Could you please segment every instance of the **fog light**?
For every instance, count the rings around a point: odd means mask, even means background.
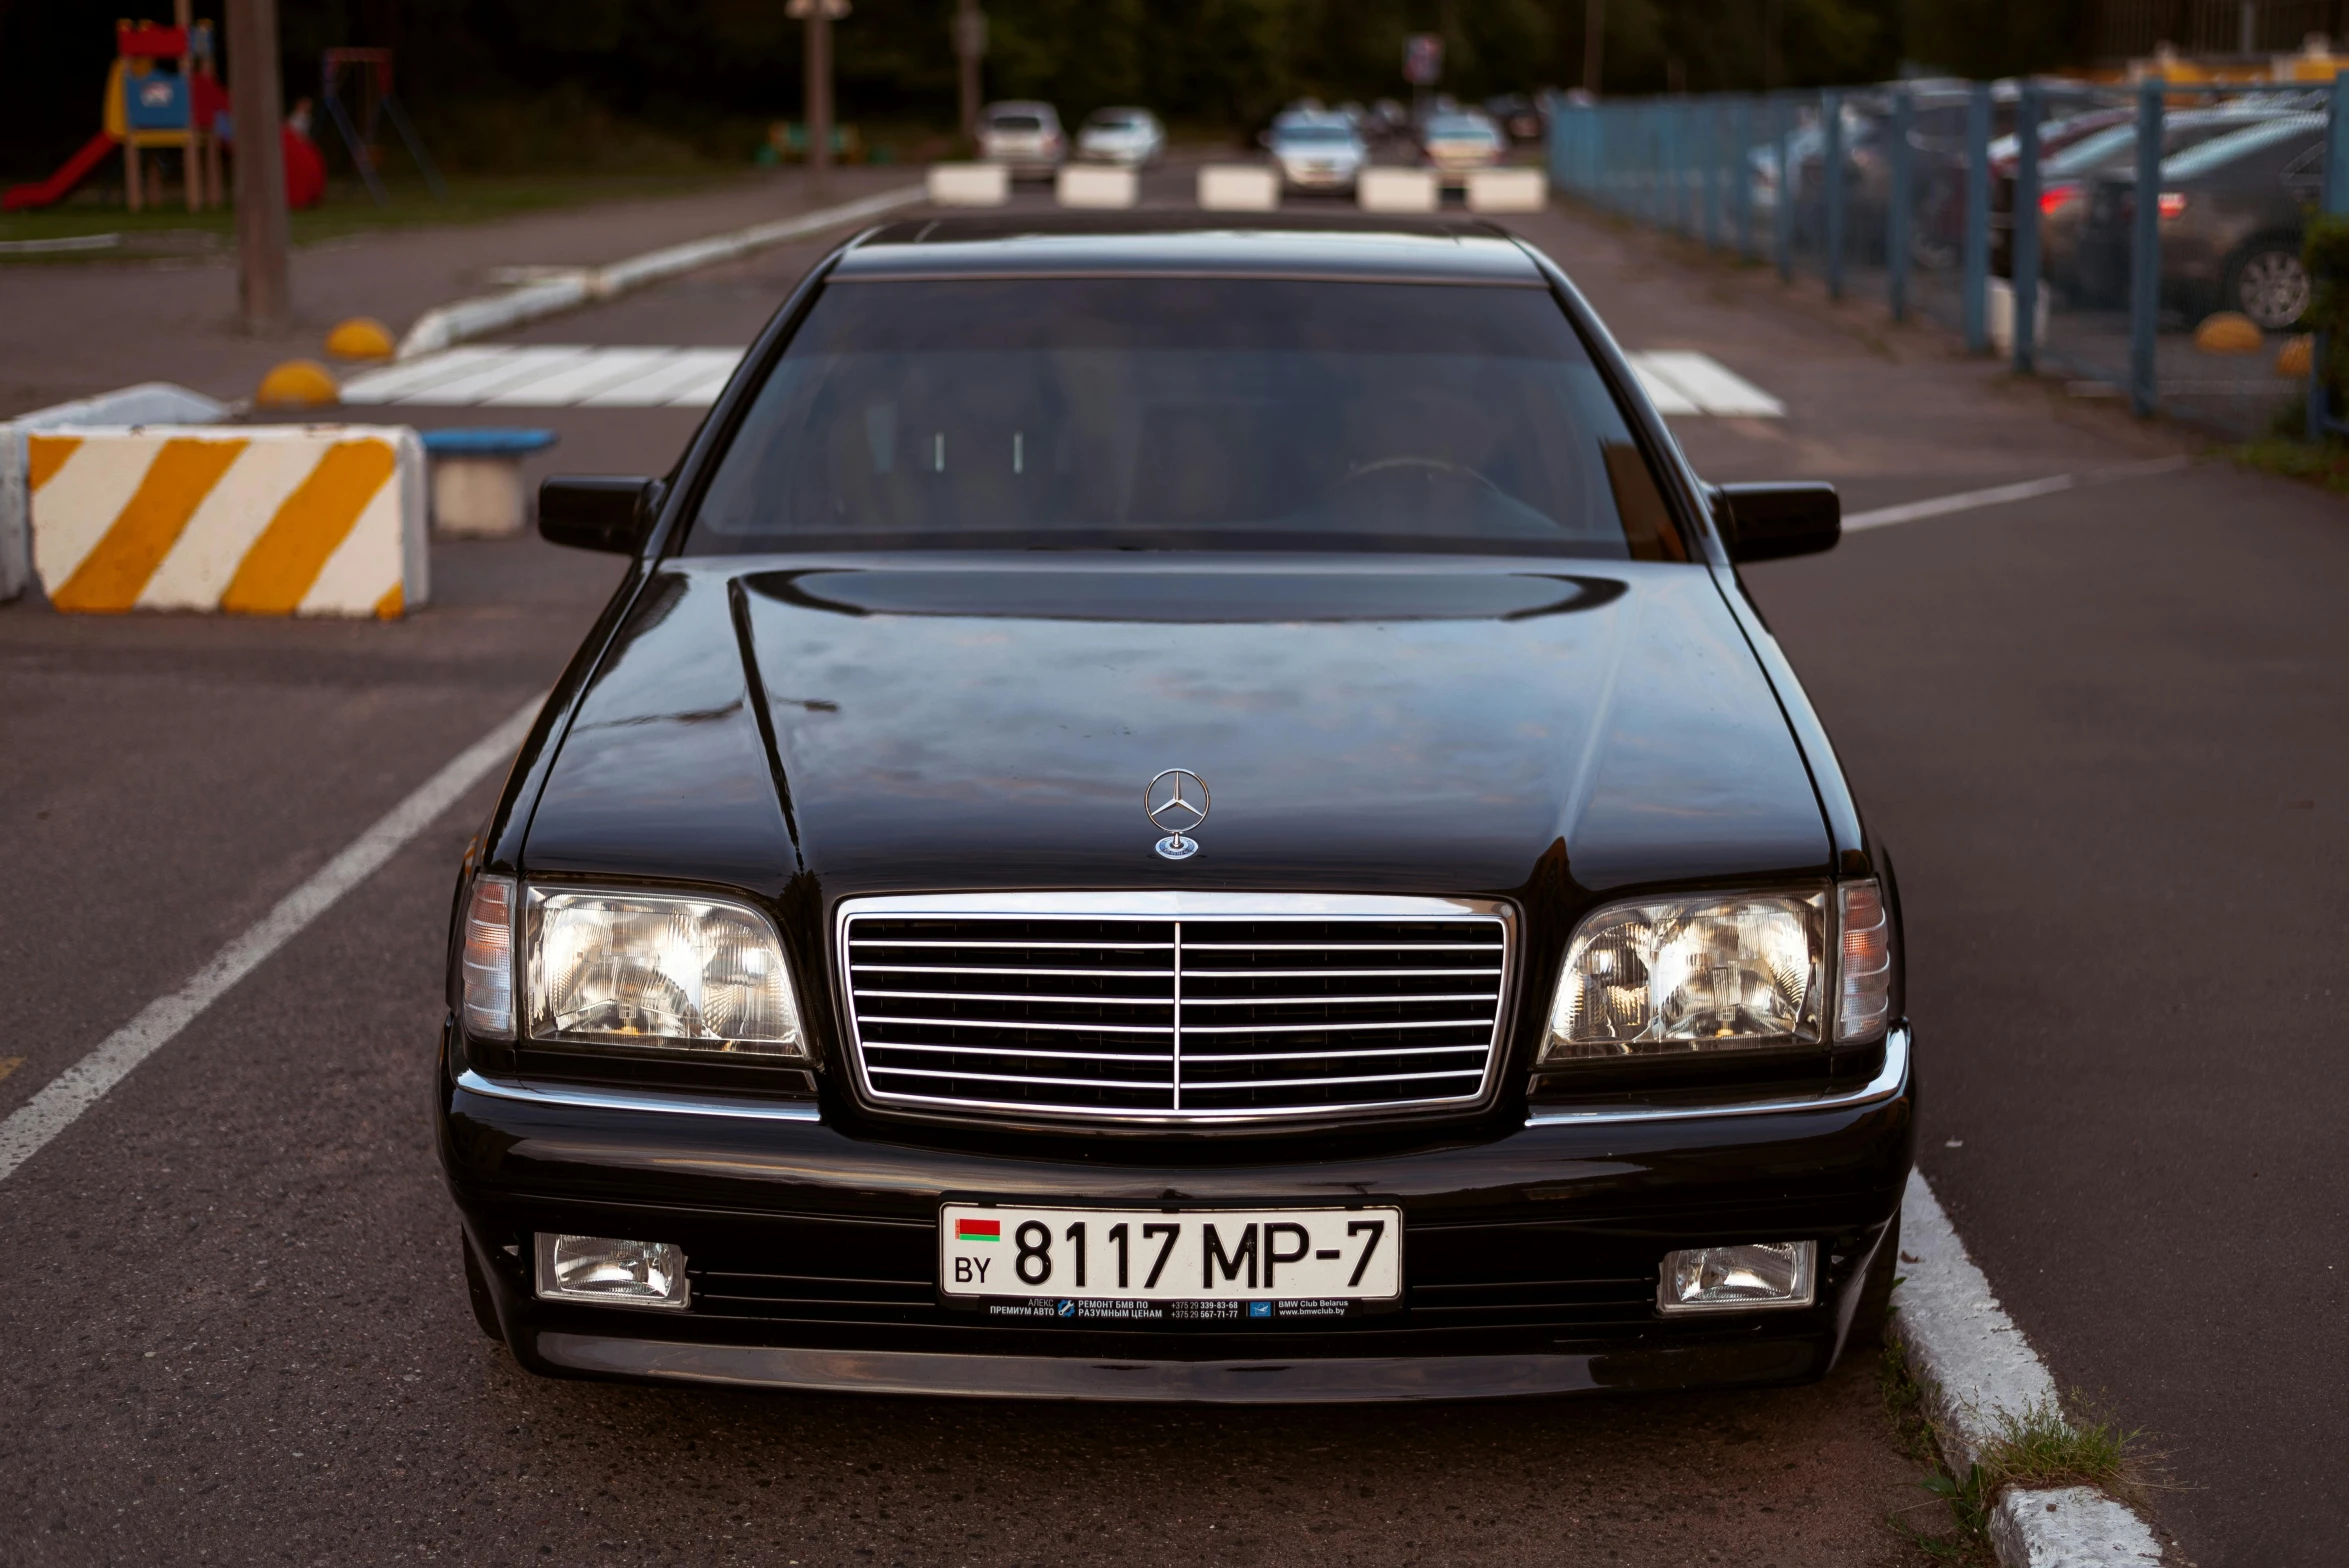
[[[1671,1314],[1809,1306],[1815,1301],[1816,1241],[1744,1244],[1683,1250],[1667,1254],[1661,1266],[1658,1306],[1662,1313]]]
[[[601,1304],[680,1309],[688,1305],[689,1285],[685,1275],[686,1259],[682,1249],[672,1244],[538,1232],[536,1236],[537,1296],[547,1299],[596,1301]]]

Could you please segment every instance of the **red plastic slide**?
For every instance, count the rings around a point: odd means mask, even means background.
[[[0,196],[0,211],[12,211],[49,206],[62,199],[118,145],[116,138],[102,131],[95,135],[47,180],[14,186]]]

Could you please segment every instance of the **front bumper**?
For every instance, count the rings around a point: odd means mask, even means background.
[[[1399,1400],[1797,1382],[1824,1375],[1839,1351],[1910,1168],[1914,1103],[1905,1050],[1878,1077],[1885,1092],[1830,1105],[1779,1104],[1738,1115],[1565,1120],[1425,1133],[1399,1147],[1301,1134],[1272,1159],[1217,1145],[1197,1160],[1155,1159],[1066,1139],[909,1143],[902,1128],[849,1129],[824,1120],[701,1114],[504,1097],[460,1084],[444,1055],[437,1116],[444,1165],[505,1341],[524,1364],[544,1374],[814,1389],[1001,1397],[1268,1402]],[[984,1318],[936,1297],[937,1207],[946,1197],[1210,1207],[1368,1199],[1402,1206],[1407,1296],[1398,1311],[1340,1320],[1111,1327]],[[1821,1240],[1821,1299],[1808,1308],[1668,1319],[1654,1309],[1657,1265],[1674,1247],[1804,1237]],[[530,1236],[538,1230],[674,1241],[687,1251],[694,1301],[681,1313],[546,1301],[532,1294]]]

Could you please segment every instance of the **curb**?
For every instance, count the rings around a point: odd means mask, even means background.
[[[1913,1170],[1904,1196],[1900,1242],[1904,1278],[1894,1296],[1894,1320],[1913,1377],[1923,1386],[1953,1472],[1965,1475],[1997,1432],[2001,1413],[2019,1414],[2057,1399],[2056,1384],[2036,1352],[1998,1302],[1921,1173]],[[1993,1548],[2003,1568],[2140,1568],[2162,1562],[2162,1549],[2151,1527],[2134,1510],[2090,1487],[2037,1491],[2009,1488],[1997,1500],[1988,1528]]]
[[[902,187],[843,204],[668,247],[613,263],[529,283],[497,294],[460,300],[423,312],[400,341],[394,358],[403,360],[594,303],[706,266],[842,225],[876,217],[925,199],[923,186]]]

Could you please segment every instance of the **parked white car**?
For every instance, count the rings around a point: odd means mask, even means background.
[[[1353,191],[1362,168],[1369,162],[1368,149],[1353,124],[1344,116],[1330,112],[1294,111],[1279,116],[1263,139],[1286,188],[1298,191]]]
[[[1101,108],[1088,116],[1078,136],[1077,153],[1081,159],[1139,168],[1156,163],[1166,151],[1166,133],[1163,125],[1151,111],[1136,107]]]
[[[989,105],[981,114],[978,137],[981,160],[1006,165],[1014,176],[1052,177],[1067,157],[1066,141],[1057,112],[1051,104],[1031,101],[1007,101]]]

